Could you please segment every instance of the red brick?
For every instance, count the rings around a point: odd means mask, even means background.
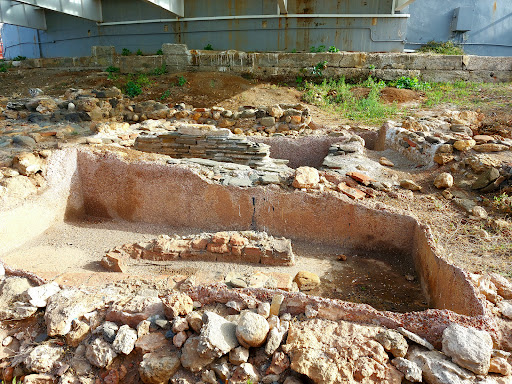
[[[253,263],[260,263],[261,259],[262,258],[264,254],[262,250],[258,247],[248,246],[244,248],[243,253],[243,258],[242,258],[244,262]]]
[[[346,174],[363,185],[368,186],[372,181],[376,181],[374,179],[369,176],[359,172],[350,172]]]
[[[230,250],[227,244],[226,243],[218,244],[214,243],[210,243],[207,245],[207,249],[209,252],[221,254],[230,252]]]
[[[338,183],[338,188],[340,191],[348,196],[353,199],[361,199],[367,196],[366,195],[363,191],[362,191],[358,189],[349,187],[349,186],[344,183],[340,183],[339,185]]]
[[[228,233],[224,232],[218,232],[213,235],[212,242],[216,244],[226,244],[228,243],[230,239],[230,235]]]

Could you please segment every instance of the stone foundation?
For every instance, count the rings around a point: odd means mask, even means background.
[[[293,253],[290,240],[285,238],[275,238],[263,232],[243,231],[241,232],[228,232],[206,233],[191,237],[183,237],[162,235],[147,243],[126,244],[109,251],[102,261],[102,265],[111,270],[123,272],[122,266],[129,258],[159,261],[186,260],[216,261],[240,263],[254,263],[259,264],[289,266],[295,264],[295,257]]]

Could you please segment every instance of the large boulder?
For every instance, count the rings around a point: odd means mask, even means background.
[[[142,382],[146,384],[159,384],[168,383],[170,379],[177,371],[181,366],[179,353],[174,351],[162,350],[161,351],[144,354],[143,359],[139,366],[139,372]]]
[[[195,373],[200,371],[208,365],[213,362],[215,358],[207,355],[203,356],[199,355],[199,337],[189,337],[183,346],[182,350],[182,354],[180,360],[183,367]]]
[[[492,339],[488,332],[466,327],[456,324],[452,324],[444,330],[442,340],[442,349],[443,353],[450,357],[453,362],[479,375],[486,375],[489,370],[493,344]]]
[[[64,349],[63,347],[46,344],[42,344],[37,346],[29,353],[24,362],[28,369],[35,372],[40,373],[47,373],[51,372],[56,365],[57,362],[61,359],[64,354]]]
[[[443,354],[437,351],[427,351],[415,346],[410,348],[407,357],[407,359],[415,363],[421,368],[424,380],[430,384],[468,384],[474,382],[475,375],[469,371],[455,364]]]
[[[20,277],[8,277],[0,281],[0,320],[20,320],[32,316],[37,310],[38,308],[26,302],[26,291],[32,287],[28,279]]]
[[[292,186],[296,188],[314,188],[318,186],[320,179],[318,170],[314,168],[310,167],[303,166],[296,169],[295,177],[293,181]]]
[[[104,296],[82,291],[77,289],[65,289],[56,293],[49,298],[45,314],[45,320],[47,327],[47,334],[50,336],[65,335],[70,332],[72,325],[72,321],[79,318],[85,314],[93,311],[106,305]]]
[[[286,344],[282,346],[284,352],[289,354],[291,361],[291,369],[295,371],[308,376],[313,382],[325,384],[363,382],[367,384],[377,383],[400,384],[403,376],[395,367],[390,364],[388,355],[380,343],[375,340],[375,336],[383,330],[383,328],[363,326],[343,321],[337,322],[320,319],[313,319],[291,324],[289,330]]]
[[[264,344],[269,332],[269,325],[266,319],[262,316],[248,310],[242,312],[236,330],[236,336],[241,345],[247,348],[252,347],[259,347]]]

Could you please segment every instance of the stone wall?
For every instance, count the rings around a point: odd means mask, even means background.
[[[110,250],[102,260],[102,265],[108,269],[119,272],[124,272],[124,266],[129,258],[158,261],[187,260],[214,261],[242,263],[250,263],[270,265],[290,266],[295,264],[295,257],[292,250],[291,241],[285,238],[275,238],[266,234],[265,232],[245,231],[241,232],[227,232],[205,233],[195,236],[172,236],[162,235],[146,243],[126,244]]]
[[[365,79],[370,75],[386,80],[394,80],[402,76],[421,77],[424,81],[437,82],[463,81],[482,82],[512,82],[512,57],[489,57],[465,55],[434,55],[411,53],[375,53],[353,52],[323,53],[287,53],[283,52],[267,53],[248,53],[240,51],[223,51],[189,50],[184,44],[163,44],[163,56],[120,56],[115,54],[113,47],[93,47],[91,57],[32,59],[14,63],[15,65],[30,68],[74,68],[78,69],[93,68],[104,69],[110,65],[119,67],[123,73],[146,72],[165,65],[170,72],[197,71],[217,71],[248,75],[263,79],[275,79],[293,81],[299,76],[304,78],[314,77],[312,70],[317,64],[326,63],[322,75],[326,77],[344,77],[352,80]]]
[[[184,124],[178,126],[176,131],[152,135],[137,136],[134,148],[141,151],[163,154],[178,158],[201,158],[247,165],[253,167],[262,167],[277,162],[270,158],[270,147],[265,144],[252,142],[243,137],[234,136],[229,129],[207,125],[191,124]],[[286,164],[287,160],[280,160],[278,164]]]

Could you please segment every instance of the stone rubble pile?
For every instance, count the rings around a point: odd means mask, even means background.
[[[266,301],[260,301],[234,289],[229,302],[220,291],[217,299],[192,295],[174,290],[160,291],[142,286],[113,285],[97,288],[66,288],[52,282],[38,286],[24,277],[4,276],[0,284],[0,366],[3,381],[10,382],[15,378],[24,383],[93,384],[100,383],[195,384],[224,382],[235,383],[305,383],[378,383],[425,382],[431,384],[465,383],[470,384],[504,384],[512,382],[509,352],[496,349],[489,332],[453,323],[446,324],[440,341],[441,351],[417,335],[402,328],[394,330],[378,326],[323,319],[311,305],[306,305],[305,312],[292,316],[283,305],[283,295],[275,293]],[[510,290],[510,285],[500,289]]]
[[[428,165],[433,161],[438,164],[443,165],[455,160],[457,156],[467,153],[479,153],[508,151],[512,146],[512,139],[502,137],[498,135],[491,136],[479,133],[484,116],[480,113],[469,111],[446,111],[442,114],[430,113],[425,113],[425,116],[418,118],[409,117],[401,123],[397,122],[387,122],[380,128],[378,149],[382,150],[384,146],[390,147],[410,159],[424,165]]]
[[[222,262],[249,263],[272,265],[290,266],[295,264],[295,256],[292,250],[291,241],[285,238],[275,238],[264,232],[246,231],[239,232],[227,231],[229,232],[205,233],[194,236],[174,236],[162,235],[148,242],[127,244],[114,248],[107,253],[102,260],[102,264],[105,268],[118,272],[124,272],[125,264],[131,259],[138,259],[158,261],[187,260],[218,261]]]
[[[68,89],[62,98],[55,98],[45,95],[41,92],[34,93],[32,98],[20,98],[11,100],[4,98],[0,98],[0,119],[25,120],[32,123],[52,123],[67,122],[71,123],[107,121],[137,123],[152,119],[167,119],[173,122],[194,123],[211,125],[221,128],[229,128],[234,134],[261,135],[266,136],[275,134],[292,135],[305,131],[316,129],[308,108],[301,104],[278,104],[270,106],[247,107],[240,107],[238,111],[230,111],[221,107],[203,108],[194,108],[183,103],[171,106],[155,101],[136,102],[128,98],[124,98],[120,90],[116,87],[96,89]]]

